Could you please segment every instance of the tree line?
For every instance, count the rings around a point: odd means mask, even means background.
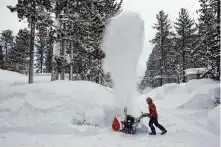
[[[13,13],[15,12],[20,20],[26,20],[28,23],[28,28],[19,30],[18,34],[14,36],[12,30],[6,30],[2,31],[0,42],[0,68],[14,71],[22,73],[25,71],[28,76],[29,74],[29,83],[33,83],[33,72],[42,73],[44,72],[51,73],[51,80],[65,79],[65,74],[69,72],[69,80],[86,80],[106,85],[110,79],[109,73],[105,73],[101,66],[105,55],[100,46],[104,30],[108,20],[121,11],[121,7],[122,1],[110,0],[101,1],[97,0],[90,1],[74,0],[53,0],[55,1],[47,0],[18,0],[16,6],[7,6],[9,10]]]
[[[178,17],[175,22],[171,22],[167,14],[163,10],[159,12],[156,16],[157,22],[152,26],[156,31],[155,37],[150,41],[154,46],[152,51],[146,64],[146,70],[145,75],[142,80],[139,86],[141,90],[147,87],[157,87],[167,83],[185,83],[187,79],[186,80],[186,75],[185,70],[189,68],[205,68],[206,72],[202,76],[202,78],[209,78],[217,80],[220,80],[220,0],[199,0],[200,7],[197,11],[199,17],[198,19],[198,23],[192,18],[187,9],[181,8]]]

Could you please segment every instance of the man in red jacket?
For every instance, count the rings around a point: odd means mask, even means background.
[[[156,135],[156,131],[154,126],[153,125],[153,124],[157,127],[162,131],[161,135],[165,134],[167,131],[163,126],[158,123],[158,116],[157,112],[156,107],[151,98],[149,96],[146,100],[146,101],[149,106],[149,118],[150,116],[149,127],[150,127],[152,132],[151,131],[150,135]]]

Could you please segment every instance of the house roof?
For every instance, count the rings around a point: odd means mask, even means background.
[[[185,70],[186,75],[197,74],[197,73],[201,74],[206,72],[206,68],[190,68]]]

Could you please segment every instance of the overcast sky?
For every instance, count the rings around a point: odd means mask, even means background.
[[[148,59],[149,55],[150,54],[152,50],[152,46],[149,42],[154,36],[155,32],[156,31],[152,29],[153,23],[157,22],[156,21],[156,15],[160,10],[164,10],[165,13],[168,14],[171,21],[174,22],[178,16],[178,11],[179,13],[180,8],[187,8],[189,12],[190,16],[194,17],[192,18],[197,18],[196,10],[197,8],[198,10],[199,6],[198,0],[123,0],[123,3],[122,8],[126,10],[132,10],[140,14],[143,19],[144,19],[145,23],[145,43],[143,52],[141,55],[139,62],[138,72],[138,76],[143,76],[143,75],[145,71],[145,63]],[[27,24],[18,21],[17,15],[10,12],[6,7],[8,5],[15,5],[17,1],[18,0],[0,0],[0,31],[7,29],[10,29],[14,31],[14,34],[16,34],[20,28],[23,28],[27,26]]]

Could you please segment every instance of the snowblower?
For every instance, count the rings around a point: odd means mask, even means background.
[[[116,116],[113,121],[112,125],[112,129],[115,131],[119,131],[127,134],[135,134],[136,132],[137,127],[140,123],[140,122],[143,117],[147,117],[149,116],[148,113],[145,113],[141,112],[140,116],[136,118],[130,115],[125,114],[125,118],[124,118],[121,116]]]

